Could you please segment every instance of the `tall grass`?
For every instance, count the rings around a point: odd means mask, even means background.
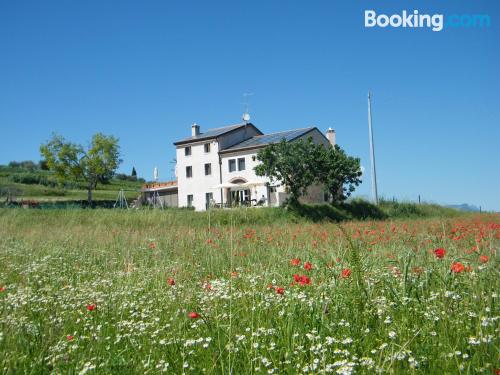
[[[498,294],[499,286],[497,252],[500,240],[500,220],[498,215],[464,216],[449,218],[331,223],[311,223],[307,218],[281,210],[242,210],[195,213],[190,211],[42,210],[0,209],[0,370],[4,374],[83,373],[110,374],[178,373],[287,374],[303,373],[420,374],[491,373],[498,364]],[[449,267],[458,261],[466,267],[459,273],[452,272]],[[444,247],[446,256],[437,259],[432,250]]]

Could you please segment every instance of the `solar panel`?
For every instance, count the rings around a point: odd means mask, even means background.
[[[250,147],[255,147],[272,143],[277,143],[284,139],[287,141],[289,141],[301,136],[314,128],[304,128],[302,129],[296,129],[288,131],[281,132],[264,135],[255,136],[228,148],[227,150],[232,150]]]

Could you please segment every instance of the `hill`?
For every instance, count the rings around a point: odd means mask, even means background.
[[[3,200],[9,196],[16,200],[33,200],[41,202],[52,201],[78,201],[87,199],[87,193],[84,182],[67,183],[64,185],[58,184],[54,175],[52,172],[44,169],[42,163],[28,162],[13,162],[8,165],[0,165],[0,198]],[[122,174],[117,174],[114,178],[104,183],[98,183],[92,197],[97,201],[116,200],[119,190],[123,189],[127,199],[135,199],[138,195],[144,179],[134,179],[130,176]]]

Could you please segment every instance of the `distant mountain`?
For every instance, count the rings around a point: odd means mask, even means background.
[[[446,207],[453,208],[461,211],[474,212],[479,212],[480,210],[478,207],[464,203],[465,204],[455,205],[446,205]]]

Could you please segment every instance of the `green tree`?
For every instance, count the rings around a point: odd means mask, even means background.
[[[80,181],[82,180],[86,182],[88,195],[88,203],[92,204],[92,191],[95,189],[98,182],[112,178],[118,166],[121,162],[118,142],[117,138],[98,133],[93,136],[90,144],[86,150],[80,145],[68,142],[61,136],[54,134],[51,140],[40,146],[40,151],[50,170],[54,171],[59,182],[63,183],[69,180]]]
[[[360,159],[353,157],[347,155],[344,150],[337,145],[333,147],[327,147],[320,153],[321,157],[317,161],[315,171],[316,181],[324,186],[329,193],[332,199],[332,203],[340,203],[347,199],[355,189],[361,182],[361,176]]]
[[[315,182],[315,175],[314,160],[321,156],[320,148],[312,142],[312,137],[306,141],[302,140],[291,142],[287,142],[284,138],[281,142],[271,144],[261,149],[257,154],[257,158],[261,163],[254,168],[257,176],[268,176],[273,183],[278,182],[285,186],[286,192],[290,194],[289,203],[293,205],[298,203],[298,199],[306,193],[308,187]]]
[[[134,179],[134,182],[137,178],[137,173],[135,167],[133,167],[132,170],[131,175],[133,181]]]

